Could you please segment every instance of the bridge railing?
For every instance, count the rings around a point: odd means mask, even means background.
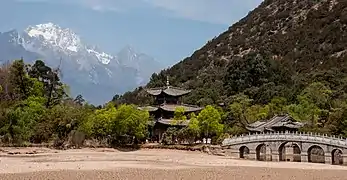
[[[347,139],[341,137],[333,136],[329,136],[325,134],[321,134],[309,132],[302,133],[300,132],[268,132],[266,133],[262,133],[250,134],[246,135],[234,136],[230,138],[226,138],[222,143],[223,146],[225,146],[245,143],[261,141],[280,141],[278,140],[287,141],[294,141],[309,142],[313,142],[321,144],[327,144],[336,146],[341,147],[346,147],[347,149]]]

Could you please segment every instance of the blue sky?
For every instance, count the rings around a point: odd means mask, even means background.
[[[21,30],[28,26],[43,23],[52,22],[61,26],[71,28],[90,44],[97,45],[103,50],[110,53],[116,53],[123,47],[127,45],[131,45],[137,50],[145,53],[154,57],[158,60],[167,64],[172,64],[181,60],[185,57],[190,56],[193,52],[201,47],[210,39],[226,30],[229,26],[243,17],[250,11],[260,4],[263,0],[3,0],[0,4],[0,31],[3,32],[13,28]]]

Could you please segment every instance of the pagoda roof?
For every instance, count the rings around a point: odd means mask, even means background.
[[[139,110],[150,111],[148,112],[153,112],[158,110],[158,107],[148,106],[144,106],[146,107],[138,107]]]
[[[166,111],[170,111],[174,112],[177,108],[182,108],[186,111],[184,112],[193,112],[202,110],[204,108],[200,107],[191,105],[182,104],[180,105],[174,104],[164,104],[160,106],[160,108]]]
[[[200,107],[191,105],[180,104],[182,105],[174,104],[163,104],[157,107],[151,106],[140,107],[137,109],[144,110],[151,112],[157,111],[159,109],[163,109],[161,110],[173,112],[178,108],[182,108],[186,111],[184,112],[194,112],[202,110],[204,108]]]
[[[161,118],[157,120],[156,123],[164,124],[165,125],[180,126],[187,126],[189,124],[190,120],[182,120],[166,119]],[[177,123],[174,122],[177,121]]]
[[[287,115],[281,115],[283,116],[278,115],[276,116],[275,116],[271,119],[267,121],[258,121],[248,125],[246,128],[250,131],[263,132],[264,130],[273,131],[274,131],[273,128],[280,127],[285,127],[289,128],[296,129],[303,127],[304,124],[299,122],[296,122],[294,119]]]
[[[165,86],[167,87],[153,88],[145,89],[146,92],[154,96],[161,95],[159,94],[164,93],[171,96],[182,96],[187,94],[191,92],[191,90],[188,90],[176,87],[170,86]]]

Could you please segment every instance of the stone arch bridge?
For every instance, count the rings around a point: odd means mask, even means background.
[[[252,134],[239,136],[225,139],[222,144],[223,149],[225,149],[227,154],[234,157],[264,161],[281,161],[304,162],[323,163],[341,165],[347,165],[347,139],[343,139],[338,137],[309,133],[301,133],[297,132],[293,133],[287,132],[279,132],[273,133]]]

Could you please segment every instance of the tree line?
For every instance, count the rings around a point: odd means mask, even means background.
[[[51,143],[55,146],[62,146],[70,141],[72,136],[77,132],[83,133],[82,139],[91,139],[106,145],[138,144],[145,141],[149,136],[148,125],[154,120],[147,111],[139,110],[137,106],[132,104],[116,103],[111,101],[102,106],[95,107],[95,106],[86,102],[80,94],[74,99],[69,94],[69,87],[60,80],[59,68],[54,69],[46,65],[43,61],[39,60],[32,64],[27,64],[22,60],[16,60],[3,64],[0,68],[0,143],[4,144],[23,145],[35,143]],[[196,138],[200,137],[201,132],[207,137],[219,135],[223,129],[220,123],[220,114],[211,106],[196,116],[192,114],[192,119],[189,124],[188,128],[184,129],[187,135],[191,135]],[[182,114],[182,110],[177,109],[176,118],[179,121],[187,118]]]
[[[168,130],[164,140],[169,143],[174,143],[174,137],[180,141],[185,140],[192,142],[206,138],[212,138],[212,143],[221,143],[227,137],[248,133],[246,126],[257,121],[264,121],[268,120],[276,115],[289,115],[295,120],[305,125],[298,131],[307,132],[314,132],[347,137],[347,99],[344,93],[343,99],[339,93],[332,90],[327,86],[320,82],[313,82],[306,87],[298,94],[294,103],[292,103],[283,97],[275,97],[265,104],[255,103],[253,99],[243,93],[236,94],[230,97],[230,104],[223,106],[216,106],[207,105],[205,109],[197,116],[191,114],[191,119],[187,127],[182,129],[172,128]],[[175,113],[175,119],[187,119],[179,115],[181,110],[177,109]]]
[[[46,143],[51,142],[56,146],[60,146],[67,142],[70,136],[76,131],[83,132],[87,138],[101,139],[109,137],[115,138],[108,138],[112,141],[120,140],[123,136],[131,136],[140,139],[144,138],[147,132],[147,123],[149,119],[148,112],[139,111],[134,105],[127,105],[115,106],[111,103],[99,108],[85,102],[81,94],[75,98],[71,98],[69,94],[69,87],[60,80],[59,68],[55,69],[48,66],[42,61],[38,60],[33,64],[25,64],[23,60],[14,60],[16,61],[4,63],[0,68],[0,141],[4,144],[9,144],[24,145],[28,143]]]
[[[90,139],[110,145],[137,144],[145,141],[150,135],[148,127],[154,120],[147,111],[139,110],[135,104],[127,104],[121,101],[119,96],[102,106],[96,107],[86,102],[80,94],[74,99],[69,94],[69,87],[60,80],[59,70],[47,66],[43,61],[39,60],[32,64],[25,64],[23,60],[15,60],[15,61],[3,64],[0,68],[0,140],[2,144],[12,144],[21,145],[31,143],[52,143],[56,146],[61,146],[67,143],[73,134],[77,132],[83,132],[83,138]],[[344,80],[336,81],[336,85],[333,89],[323,81],[316,81],[305,86],[297,95],[294,100],[279,96],[276,96],[264,103],[255,100],[245,93],[239,93],[228,97],[228,102],[221,107],[215,103],[207,104],[199,114],[189,114],[189,121],[185,114],[183,109],[176,109],[174,123],[186,123],[185,128],[169,128],[164,135],[163,142],[167,144],[184,142],[193,143],[204,138],[211,138],[213,143],[219,143],[226,137],[246,133],[246,126],[255,121],[268,119],[278,114],[289,114],[296,120],[304,123],[305,127],[300,131],[308,131],[339,135],[347,137],[347,95],[344,91]]]

